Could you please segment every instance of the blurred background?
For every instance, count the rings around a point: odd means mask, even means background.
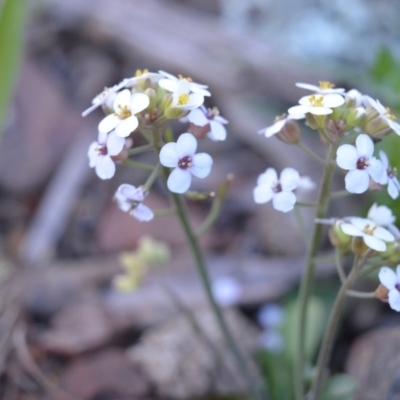
[[[215,286],[237,294],[221,298],[230,323],[250,360],[261,348],[271,353],[260,358],[267,375],[269,358],[286,341],[257,317],[263,309],[267,315],[289,314],[301,273],[305,242],[294,215],[277,213],[270,205],[256,206],[251,198],[256,179],[268,166],[280,170],[289,165],[318,182],[321,168],[296,149],[256,133],[306,94],[294,82],[316,83],[326,79],[348,90],[354,88],[377,98],[395,110],[400,110],[400,2],[363,0],[325,2],[318,0],[206,0],[37,0],[30,2],[14,0],[20,9],[8,28],[0,30],[0,50],[3,61],[11,54],[16,60],[4,80],[11,94],[4,90],[6,106],[0,143],[0,274],[1,278],[0,357],[0,399],[76,399],[94,400],[206,398],[211,393],[223,394],[240,392],[242,383],[231,365],[215,366],[208,348],[193,332],[184,315],[192,313],[215,344],[221,341],[211,318],[180,227],[173,217],[161,218],[144,225],[118,210],[111,198],[120,183],[141,184],[146,176],[121,166],[111,181],[100,181],[88,164],[87,148],[97,138],[97,125],[103,114],[99,110],[82,119],[81,113],[97,93],[142,69],[161,70],[192,77],[194,81],[208,85],[213,95],[208,106],[216,106],[229,122],[227,142],[203,142],[200,147],[214,156],[214,167],[210,178],[195,182],[195,190],[214,191],[232,172],[234,176],[221,215],[202,241]],[[380,393],[389,393],[399,378],[400,356],[394,356],[389,368],[382,370],[387,354],[400,354],[399,317],[374,300],[361,302],[352,301],[345,316],[345,326],[337,342],[331,367],[338,372],[348,371],[358,382],[357,399],[380,399]],[[141,286],[131,293],[120,293],[111,286],[112,279],[121,269],[120,252],[136,250],[140,238],[146,234],[171,246],[172,260],[167,266],[149,272]],[[333,263],[327,262],[317,268],[315,331],[324,326],[326,313],[338,284]],[[330,213],[333,217],[365,212],[374,201],[390,204],[387,194],[373,198],[357,197],[333,202]],[[199,225],[209,210],[208,202],[187,202],[194,225]],[[162,186],[155,186],[146,202],[153,209],[169,207]],[[304,141],[316,152],[323,155],[323,148],[314,135],[304,129]],[[399,146],[393,141],[387,149],[400,168]],[[307,229],[312,225],[312,214],[306,209],[302,215]],[[374,290],[376,282],[365,282],[365,290]],[[304,200],[312,200],[317,193],[303,193]],[[336,189],[342,189],[342,176],[337,176]],[[324,240],[325,253],[329,256],[329,242]],[[177,126],[176,134],[184,132],[184,126]],[[385,354],[378,344],[386,341]],[[23,40],[18,39],[21,25]]]

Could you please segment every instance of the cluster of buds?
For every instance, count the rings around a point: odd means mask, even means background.
[[[116,164],[129,162],[129,156],[154,149],[157,153],[158,162],[161,166],[172,169],[167,181],[168,190],[175,193],[185,193],[191,186],[192,176],[203,179],[209,175],[213,162],[211,156],[205,153],[197,153],[197,139],[208,137],[215,142],[227,139],[225,125],[229,122],[221,116],[216,108],[208,109],[203,105],[206,97],[212,96],[207,86],[193,82],[190,78],[176,77],[163,71],[156,73],[145,70],[136,72],[135,76],[124,80],[113,87],[107,88],[93,99],[91,107],[84,111],[82,115],[86,116],[100,106],[106,115],[99,123],[97,141],[91,144],[88,151],[89,165],[93,168],[100,179],[110,179],[116,174]],[[155,165],[154,170],[148,181],[138,188],[129,184],[124,184],[119,187],[114,197],[120,209],[128,213],[141,221],[150,221],[154,215],[148,207],[142,204],[159,170],[159,165]],[[190,123],[188,130],[179,136],[174,143],[167,124],[173,119]],[[147,142],[146,146],[134,147],[140,136],[143,136]]]

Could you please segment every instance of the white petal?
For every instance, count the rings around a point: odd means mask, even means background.
[[[395,240],[394,236],[387,230],[381,227],[376,227],[376,228],[373,233],[373,236],[379,239],[383,240],[387,242],[391,242]]]
[[[348,223],[342,223],[340,226],[342,230],[346,235],[360,237],[364,235],[362,231],[353,225]]]
[[[360,134],[357,138],[355,144],[356,142],[356,146],[358,153],[359,156],[365,157],[368,159],[372,157],[374,150],[374,145],[372,140],[368,135],[364,134]]]
[[[272,125],[261,131],[260,132],[260,133],[264,133],[266,137],[270,137],[276,134],[281,131],[282,127],[283,128],[287,121],[287,119],[283,119],[278,121]]]
[[[133,115],[131,115],[131,116],[121,121],[119,125],[115,128],[115,134],[123,138],[127,137],[137,128],[139,123],[137,117]]]
[[[382,115],[386,115],[387,110],[386,109],[380,102],[381,101],[377,100],[376,101],[370,98],[370,100],[369,100],[372,107],[373,107]]]
[[[366,233],[363,237],[363,239],[366,245],[370,248],[376,251],[381,252],[386,250],[386,244],[381,240],[370,235],[366,235]]]
[[[143,201],[145,196],[144,195],[143,191],[140,187],[136,188],[135,186],[127,184],[123,184],[118,188],[119,193],[128,199],[135,201],[139,201],[139,202]]]
[[[99,132],[103,133],[107,133],[111,131],[117,127],[121,121],[121,120],[117,114],[110,114],[105,117],[102,121],[100,121],[98,128]]]
[[[270,186],[264,185],[259,185],[258,187],[257,185],[253,191],[253,196],[255,203],[260,204],[266,203],[270,201],[273,197],[274,193]]]
[[[397,265],[396,270],[396,278],[397,282],[400,282],[400,265]]]
[[[112,131],[108,134],[106,146],[107,144],[107,150],[109,155],[112,156],[118,155],[122,150],[124,146],[125,142],[125,139],[116,135],[114,131]]]
[[[378,207],[376,203],[374,204],[373,204],[368,212],[368,216],[366,216],[377,224],[375,225],[382,226],[387,226],[395,222],[395,218],[396,219],[393,215],[392,211],[386,206],[385,205],[379,206]]]
[[[216,115],[215,117],[214,115],[214,121],[218,122],[222,124],[227,124],[230,122],[224,118],[220,115]]]
[[[382,180],[382,176],[387,175],[386,171],[384,171],[383,166],[381,160],[379,160],[374,157],[372,157],[369,161],[370,164],[367,170],[372,179],[379,184]]]
[[[389,160],[387,155],[383,150],[379,151],[379,156],[383,166],[386,171],[389,167]]]
[[[191,182],[191,178],[192,180],[191,174],[188,170],[184,170],[179,168],[175,168],[171,173],[168,178],[167,185],[170,191],[176,193],[184,193],[189,189]]]
[[[150,208],[143,204],[138,204],[132,211],[131,213],[134,217],[140,221],[145,222],[152,220],[154,218],[154,214],[152,210]]]
[[[278,183],[278,176],[276,170],[272,168],[268,168],[263,174],[260,174],[257,180],[257,185],[267,185],[267,186],[271,187]]]
[[[311,109],[310,107],[309,113],[316,115],[328,115],[332,113],[332,111],[330,108],[324,107],[312,107]]]
[[[209,121],[205,115],[201,108],[197,108],[199,109],[195,109],[190,112],[187,117],[189,121],[190,122],[197,126],[201,126],[201,127],[206,125],[210,122]]]
[[[387,122],[390,128],[398,135],[400,135],[400,124],[390,119],[388,119]]]
[[[344,144],[339,147],[336,154],[336,161],[339,167],[346,170],[352,170],[357,168],[357,162],[359,157],[358,154],[357,149],[352,145],[348,144]]]
[[[352,224],[359,229],[362,230],[368,225],[371,227],[375,227],[376,225],[372,220],[365,218],[355,217],[351,217],[350,220],[351,224]]]
[[[389,291],[388,299],[390,307],[394,310],[398,312],[400,312],[400,292],[395,288]]]
[[[179,137],[176,144],[177,153],[178,153],[180,159],[186,156],[191,156],[191,157],[195,154],[197,147],[197,141],[195,137],[191,134],[189,133],[184,133],[179,136]]]
[[[226,129],[223,124],[219,123],[221,122],[211,120],[210,123],[211,130],[207,135],[211,140],[218,141],[223,141],[227,138],[227,133]]]
[[[392,199],[396,199],[399,195],[399,184],[396,178],[393,178],[388,180],[388,193]]]
[[[300,178],[298,171],[292,168],[286,168],[284,169],[283,169],[280,176],[280,180],[281,186],[283,191],[291,191],[297,188]]]
[[[385,266],[380,269],[379,276],[380,283],[384,286],[389,290],[391,290],[396,287],[395,286],[397,282],[397,278],[396,273],[390,268]]]
[[[170,92],[174,92],[176,89],[178,80],[174,81],[170,79],[160,79],[158,83],[160,87]]]
[[[180,105],[175,105],[175,107],[184,110],[192,110],[197,108],[201,106],[204,102],[204,96],[201,95],[197,93],[193,93],[189,95],[189,97],[187,103]]]
[[[97,174],[99,178],[104,180],[109,179],[113,177],[115,173],[115,165],[111,158],[111,157],[106,155],[106,156],[99,157],[98,161],[95,168],[96,174]]]
[[[160,162],[163,166],[171,168],[177,167],[180,158],[178,154],[177,147],[177,143],[173,142],[164,145],[161,150],[159,155],[160,159]]]
[[[130,107],[131,99],[131,93],[129,89],[124,89],[116,95],[116,96],[113,103],[113,108],[115,112],[119,112],[121,108],[128,108]]]
[[[157,72],[166,78],[168,78],[170,80],[177,82],[178,80],[179,79],[175,76],[165,71],[161,70],[160,70]]]
[[[134,93],[131,97],[130,109],[132,113],[132,114],[136,114],[142,111],[148,107],[150,102],[150,100],[148,96],[144,93]]]
[[[192,162],[193,162],[193,166],[189,168],[189,171],[194,175],[199,178],[204,178],[208,176],[211,170],[212,164],[213,164],[213,160],[211,156],[209,154],[205,153],[199,153],[195,155],[194,156]]]
[[[339,94],[335,94],[331,93],[333,94],[326,94],[324,95],[323,106],[326,107],[331,108],[335,108],[340,106],[344,104],[345,101],[343,96]]]
[[[368,190],[369,184],[369,175],[367,170],[356,170],[349,171],[346,175],[345,180],[345,187],[348,192],[352,193],[356,193],[358,194],[363,193]]]
[[[99,156],[98,148],[99,146],[98,142],[93,142],[89,147],[87,155],[89,159],[89,164],[91,168],[95,167],[95,166],[97,163]]]
[[[295,116],[296,119],[299,119],[304,118],[306,113],[310,112],[310,108],[312,107],[308,106],[298,105],[299,106],[294,106],[288,109],[288,113],[292,116]]]
[[[273,207],[277,210],[283,212],[287,212],[293,209],[296,202],[296,197],[293,192],[282,192],[275,194],[275,195],[272,200],[273,204]]]
[[[312,91],[318,92],[320,90],[319,86],[309,84],[305,83],[296,83],[295,85],[300,88],[301,88]]]

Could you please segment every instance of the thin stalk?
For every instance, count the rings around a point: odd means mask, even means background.
[[[137,168],[149,171],[153,171],[155,166],[139,162],[130,159],[126,159],[122,162],[124,166],[125,165],[126,165],[130,167]]]
[[[220,212],[221,208],[221,202],[219,199],[215,199],[215,200],[212,205],[209,213],[206,218],[197,230],[196,233],[196,237],[199,238],[207,232],[211,227],[217,218]]]
[[[325,165],[325,163],[326,161],[315,153],[308,147],[303,143],[298,141],[297,146],[309,156],[319,163],[323,165]]]
[[[153,212],[155,217],[165,217],[170,216],[175,214],[176,212],[175,208],[167,208],[169,209],[165,209],[153,210]]]
[[[336,249],[335,254],[335,262],[337,271],[342,284],[345,282],[346,278],[346,274],[344,271],[341,260],[341,251],[338,249]]]
[[[360,259],[357,255],[354,260],[353,266],[349,274],[339,290],[332,308],[319,353],[316,368],[316,375],[314,381],[313,379],[310,395],[311,395],[310,400],[319,400],[325,373],[325,368],[331,352],[334,337],[341,317],[342,311],[348,290],[355,281],[361,268],[371,253],[369,250]]]
[[[314,275],[315,264],[314,257],[316,256],[322,233],[322,225],[315,222],[306,258],[305,267],[300,285],[299,304],[299,314],[296,339],[297,338],[294,367],[294,380],[295,396],[296,400],[304,400],[304,382],[303,378],[305,333],[307,313],[307,307]],[[335,170],[335,166],[332,162],[336,155],[338,144],[331,144],[328,149],[326,160],[324,163],[325,166],[318,199],[318,205],[315,217],[320,219],[325,216],[329,201],[329,192],[332,179]]]
[[[151,144],[146,144],[148,145],[145,145],[133,148],[128,151],[129,155],[134,155],[142,153],[153,149],[155,147]]]
[[[180,221],[195,261],[195,264],[204,287],[208,301],[215,316],[219,327],[235,360],[237,366],[247,383],[249,391],[252,395],[252,399],[262,400],[264,397],[257,384],[253,380],[246,363],[236,344],[230,331],[225,321],[222,313],[212,294],[211,284],[206,267],[204,259],[195,235],[191,227],[181,198],[176,193],[171,193],[171,196],[176,208],[178,217]]]
[[[341,190],[339,191],[333,192],[330,194],[330,198],[333,199],[345,197],[353,194],[351,193],[346,190]]]
[[[307,229],[302,216],[301,212],[299,208],[295,207],[294,210],[294,212],[298,226],[303,237],[305,242],[306,247],[310,246],[309,245],[309,241],[308,237],[309,237]]]
[[[297,201],[295,204],[295,206],[302,207],[317,207],[318,205],[317,203],[307,202],[303,202]]]
[[[375,292],[365,292],[354,290],[347,290],[346,294],[347,296],[362,299],[375,299],[376,297],[376,296]]]

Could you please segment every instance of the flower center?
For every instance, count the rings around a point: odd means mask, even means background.
[[[308,100],[309,100],[311,106],[316,107],[323,107],[323,100],[324,100],[323,96],[319,96],[319,97],[315,95],[311,95]]]
[[[133,115],[132,114],[132,113],[127,105],[121,106],[123,105],[118,105],[118,107],[119,111],[116,113],[119,117],[121,119],[126,119]]]
[[[108,154],[107,146],[104,144],[98,144],[98,147],[96,149],[99,155],[100,155],[104,156]]]
[[[331,83],[328,81],[319,81],[319,87],[321,90],[324,89],[329,89],[334,88],[335,85]]]
[[[135,71],[135,77],[139,77],[150,72],[148,71],[150,70],[146,69],[141,70],[139,69]]]
[[[284,119],[285,119],[287,114],[285,113],[282,114],[277,116],[276,116],[274,120],[274,123],[276,123]]]
[[[219,111],[220,110],[216,107],[211,108],[213,109],[207,109],[205,113],[205,115],[208,120],[212,120],[217,116],[220,114]]]
[[[363,170],[367,168],[369,166],[369,162],[367,158],[363,157],[362,157],[360,158],[359,158],[356,165],[357,167],[357,169]]]
[[[189,168],[193,165],[192,162],[192,158],[190,156],[186,156],[184,157],[178,161],[178,167],[184,170],[188,169]]]
[[[369,235],[373,235],[374,231],[376,230],[376,226],[370,226],[368,223],[364,228],[364,230],[363,230],[365,234]]]
[[[130,205],[130,210],[128,211],[133,211],[140,203],[139,201],[133,200],[128,200]]]
[[[397,168],[395,167],[389,167],[387,173],[389,177],[389,178],[393,179],[393,178],[397,177]]]
[[[282,191],[282,187],[280,182],[278,182],[280,181],[276,182],[272,185],[272,190],[275,192],[273,193],[278,193]]]
[[[397,120],[396,116],[392,114],[391,109],[387,107],[386,110],[385,115],[388,119],[393,120]]]
[[[184,77],[183,75],[179,74],[178,76],[179,80],[188,80],[186,81],[191,82],[193,81],[191,77]]]
[[[178,101],[178,105],[183,105],[187,104],[187,103],[189,99],[189,95],[187,94],[183,94],[179,96]]]

